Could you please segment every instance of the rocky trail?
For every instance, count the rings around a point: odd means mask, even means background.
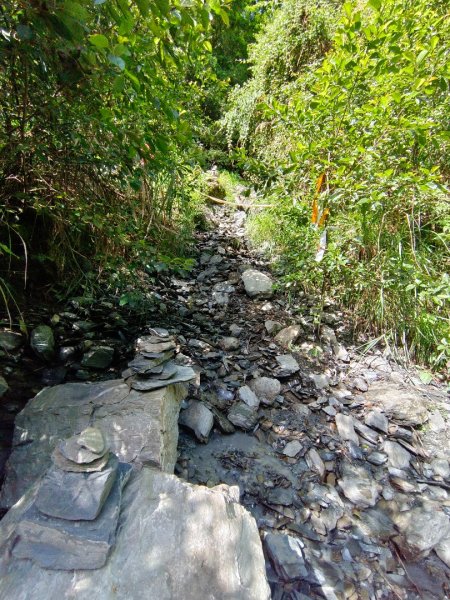
[[[143,371],[142,360],[133,359],[135,338],[140,334],[164,337],[163,327],[174,341],[156,349],[176,353],[176,367],[171,363],[152,364],[152,378],[183,379],[184,368],[197,374],[181,404],[177,455],[164,456],[152,447],[146,451],[164,472],[174,468],[178,479],[170,486],[182,486],[184,481],[213,488],[223,483],[239,487],[239,501],[255,518],[264,549],[267,576],[273,600],[445,599],[450,596],[450,405],[443,385],[434,381],[425,386],[414,370],[401,367],[389,354],[368,345],[358,348],[351,343],[351,321],[328,300],[319,314],[316,299],[304,295],[294,299],[278,291],[266,260],[248,246],[245,236],[246,213],[221,206],[215,207],[210,230],[197,234],[198,262],[193,271],[183,276],[161,276],[155,284],[158,299],[151,324],[133,324],[108,301],[92,306],[76,300],[32,334],[33,353],[18,335],[0,333],[4,378],[2,407],[4,460],[9,455],[13,420],[28,399],[46,385],[68,388],[64,382],[100,380],[94,394],[103,394],[110,380],[123,378],[132,395],[159,388]],[[32,447],[17,444],[6,469],[6,481],[2,492],[5,509],[17,499],[22,480],[36,476],[17,464],[19,453]],[[264,585],[259,593],[211,595],[211,598],[265,598]],[[22,464],[27,464],[36,454],[21,455]],[[23,429],[25,416],[15,420]]]

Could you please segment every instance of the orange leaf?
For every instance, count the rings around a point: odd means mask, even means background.
[[[316,197],[320,192],[321,188],[325,179],[326,174],[324,171],[319,177],[316,184]]]
[[[325,208],[319,220],[318,225],[320,227],[324,224],[329,214],[330,213],[329,208]]]

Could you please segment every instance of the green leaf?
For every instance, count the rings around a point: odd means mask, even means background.
[[[0,255],[2,254],[6,254],[13,257],[18,258],[12,251],[9,247],[4,244],[0,243]]]
[[[427,55],[428,54],[428,50],[424,49],[418,55],[416,59],[416,63],[419,64],[422,62]]]
[[[134,88],[138,91],[139,91],[140,87],[140,82],[137,76],[125,69],[124,72],[124,73],[128,79],[132,82]]]
[[[433,380],[433,375],[431,372],[424,370],[419,372],[419,377],[422,382],[423,383],[427,385]]]
[[[230,24],[230,22],[228,14],[225,10],[220,10],[220,16],[225,25],[229,26]]]
[[[78,3],[71,0],[65,0],[63,7],[63,9],[68,15],[81,21],[87,21],[89,18],[89,12],[82,6]]]
[[[381,0],[369,0],[368,3],[369,7],[370,6],[378,12],[381,6]]]
[[[124,70],[126,65],[124,60],[120,57],[115,55],[110,54],[109,56],[108,54],[108,60],[113,64],[119,68],[120,70]]]
[[[139,10],[143,17],[147,16],[149,12],[149,1],[147,0],[136,0],[136,4],[138,5]]]
[[[105,35],[101,34],[93,34],[89,36],[89,40],[92,44],[98,48],[102,48],[102,49],[110,47],[109,46],[109,42]]]

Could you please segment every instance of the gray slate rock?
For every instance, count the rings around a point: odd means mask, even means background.
[[[92,425],[102,430],[108,447],[123,461],[138,465],[150,464],[172,473],[177,458],[178,418],[181,401],[187,394],[186,386],[181,384],[172,385],[144,394],[131,389],[122,379],[95,383],[69,383],[42,390],[16,417],[12,453],[7,464],[5,481],[0,494],[0,505],[6,509],[16,502],[34,482],[40,478],[51,465],[51,454],[61,441]]]
[[[177,366],[174,375],[169,379],[159,379],[157,375],[153,378],[144,378],[140,379],[134,377],[128,380],[132,389],[144,392],[155,390],[176,383],[192,381],[196,377],[195,372],[191,367],[185,366]]]
[[[203,403],[196,401],[192,401],[186,410],[181,411],[179,421],[181,425],[183,425],[193,431],[199,441],[203,442],[207,442],[214,423],[214,418],[213,414]]]
[[[95,571],[51,572],[34,565],[28,560],[13,560],[7,565],[0,582],[0,597],[6,599],[42,600],[72,598],[79,600],[140,600],[146,598],[153,600],[223,600],[227,598],[235,600],[270,600],[271,596],[266,577],[264,559],[258,531],[253,517],[238,503],[239,489],[222,485],[211,489],[191,485],[174,476],[146,468],[134,475],[124,491],[120,521],[120,531],[114,548],[105,566]],[[0,523],[0,546],[22,508],[16,507],[15,514],[8,513]]]
[[[275,342],[282,346],[287,348],[296,342],[303,330],[302,325],[292,325],[285,328],[278,332],[274,339]]]
[[[233,405],[229,411],[227,416],[230,422],[236,426],[246,431],[251,430],[255,426],[258,421],[258,417],[256,411],[252,408],[243,402],[240,402]]]
[[[387,462],[387,457],[385,454],[378,452],[373,452],[368,456],[367,460],[372,464],[379,466]]]
[[[373,405],[378,405],[381,410],[394,419],[404,425],[410,425],[415,426],[420,425],[428,421],[429,415],[424,402],[424,397],[416,390],[407,390],[395,384],[385,383],[371,386],[365,396],[366,401]]]
[[[325,466],[323,461],[319,454],[315,448],[311,448],[306,455],[306,461],[310,469],[316,472],[323,478],[325,474]]]
[[[44,325],[40,325],[31,332],[30,341],[31,347],[37,356],[45,361],[49,361],[53,358],[55,349],[55,343],[53,331],[49,326]]]
[[[167,363],[173,356],[173,350],[160,353],[155,353],[151,359],[141,354],[137,354],[133,360],[128,363],[128,367],[131,369],[132,373],[138,374],[144,376],[158,375],[162,373],[164,369],[164,363]]]
[[[247,295],[252,298],[270,298],[273,294],[273,283],[271,278],[267,275],[259,271],[252,269],[248,269],[242,274],[242,278]]]
[[[52,458],[53,464],[63,471],[77,473],[88,473],[100,471],[105,467],[109,459],[109,452],[105,452],[104,455],[88,463],[78,463],[66,458],[61,452],[59,448],[55,448],[52,454]]]
[[[268,334],[270,335],[274,335],[278,333],[283,327],[282,324],[276,321],[270,320],[266,320],[265,323],[265,328]]]
[[[290,354],[285,355],[281,355],[276,357],[277,362],[280,368],[280,369],[277,373],[277,377],[287,377],[292,375],[296,373],[300,370],[300,366],[294,356]]]
[[[131,465],[121,464],[119,473],[115,480],[114,486],[110,493],[98,518],[83,523],[48,517],[42,514],[38,509],[36,503],[32,503],[23,514],[17,525],[14,537],[12,555],[19,559],[29,559],[37,565],[45,569],[71,571],[75,569],[97,569],[104,566],[114,544],[120,511],[122,490],[130,475]]]
[[[385,441],[383,447],[384,452],[387,454],[389,463],[390,466],[397,469],[405,469],[409,468],[411,456],[409,452],[396,442],[389,441]]]
[[[357,466],[346,462],[341,467],[342,473],[342,477],[338,482],[345,496],[355,505],[362,508],[370,507],[376,504],[379,494],[379,487],[377,484],[363,467]]]
[[[85,448],[95,454],[101,456],[104,452],[106,448],[106,443],[103,434],[98,428],[90,427],[84,430],[78,437],[78,443],[81,447]]]
[[[354,429],[353,421],[352,417],[342,414],[336,414],[335,420],[338,432],[342,440],[351,441],[357,445],[359,445],[359,439]]]
[[[238,391],[238,395],[241,401],[242,401],[250,407],[255,410],[257,410],[260,404],[260,400],[256,395],[250,388],[250,387],[246,385],[241,387]]]
[[[397,537],[395,541],[401,548],[403,555],[409,560],[416,560],[429,554],[429,552],[450,534],[450,521],[446,514],[441,511],[437,505],[419,506],[407,511],[400,512],[394,516],[394,522],[400,531],[401,535]]]
[[[445,537],[440,540],[439,543],[434,546],[434,550],[440,559],[450,568],[450,532]]]
[[[329,386],[330,381],[327,375],[323,374],[311,374],[310,376],[316,388],[320,390],[325,388]]]
[[[154,354],[160,354],[172,350],[176,349],[176,344],[173,338],[165,336],[159,336],[152,335],[148,336],[143,336],[137,339],[136,344],[136,351],[141,353]]]
[[[366,415],[364,420],[365,424],[387,434],[389,429],[389,420],[384,414],[377,410],[373,410]]]
[[[111,456],[107,465],[102,471],[89,473],[69,473],[54,467],[50,468],[41,482],[36,498],[35,505],[40,512],[47,516],[74,521],[79,520],[93,520],[97,518],[108,496],[115,481],[120,463],[115,456]]]
[[[283,581],[288,582],[304,579],[308,575],[308,571],[302,549],[305,545],[297,538],[284,534],[267,533],[264,538],[264,546],[271,563],[276,573]]]
[[[448,479],[450,476],[450,468],[449,461],[445,459],[441,458],[437,458],[432,461],[430,465],[435,475],[444,479]]]
[[[277,379],[266,377],[260,377],[253,379],[250,383],[250,388],[256,395],[263,404],[270,405],[275,401],[276,397],[280,394],[281,388],[281,384]]]
[[[96,428],[88,428],[80,434],[75,435],[59,444],[58,449],[64,458],[78,464],[88,464],[98,460],[107,452],[107,447],[101,431]],[[85,441],[92,447],[102,449],[99,451],[93,451],[87,447]]]
[[[14,351],[18,349],[22,346],[24,342],[24,338],[20,333],[4,330],[0,332],[0,349],[9,352]]]
[[[225,337],[224,337],[219,340],[219,347],[225,351],[229,351],[238,350],[240,347],[240,341],[236,337],[229,336]]]
[[[104,369],[110,366],[112,362],[114,354],[114,349],[110,347],[106,346],[98,346],[93,348],[84,354],[81,363],[82,367],[85,367],[99,369]]]
[[[299,454],[303,447],[301,443],[297,440],[294,440],[287,443],[283,450],[283,454],[286,456],[293,458]]]

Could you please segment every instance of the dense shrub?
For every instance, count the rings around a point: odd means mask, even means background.
[[[252,53],[254,79],[232,94],[227,123],[243,144],[261,125],[269,130],[270,152],[263,148],[261,139],[253,137],[247,145],[254,170],[265,185],[269,179],[272,186],[265,192],[276,207],[256,219],[252,230],[283,252],[288,278],[305,287],[330,294],[352,309],[358,325],[381,333],[415,357],[442,366],[450,357],[449,313],[450,299],[449,256],[450,240],[450,216],[447,184],[449,171],[448,154],[450,104],[449,95],[449,19],[441,2],[398,0],[372,0],[367,3],[345,3],[331,48],[318,66],[317,55],[312,54],[309,67],[300,69],[293,86],[290,72],[278,71],[276,59],[269,69],[264,56],[264,33]],[[264,97],[259,96],[257,79],[261,71],[274,74],[274,89],[264,90]],[[328,221],[320,226],[311,223],[312,210],[316,205],[319,212],[329,209]],[[319,239],[326,229],[328,241],[323,260],[315,261]],[[238,101],[253,108],[240,117],[237,112]],[[264,99],[265,106],[255,113],[256,102]],[[317,192],[315,183],[323,173],[323,183]],[[283,4],[278,15],[279,23],[287,9]],[[298,6],[307,5],[303,0],[296,1]]]

